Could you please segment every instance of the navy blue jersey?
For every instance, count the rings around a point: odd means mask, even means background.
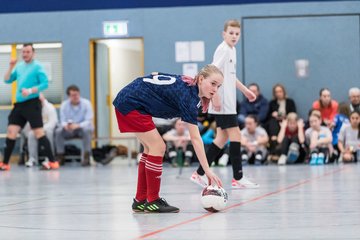
[[[138,111],[145,114],[149,114],[154,117],[169,119],[170,118],[180,117],[183,121],[194,124],[197,124],[197,117],[200,99],[198,95],[199,91],[197,86],[189,86],[182,80],[181,75],[175,75],[159,73],[159,75],[150,75],[138,78],[122,89],[113,102],[113,104],[118,111],[125,115],[134,110]]]

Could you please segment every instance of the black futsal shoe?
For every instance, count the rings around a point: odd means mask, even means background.
[[[132,208],[133,212],[144,212],[145,205],[146,201],[145,200],[143,201],[137,201],[135,198],[133,201]]]
[[[177,213],[179,212],[179,208],[172,206],[169,205],[164,198],[160,198],[156,200],[151,202],[146,202],[144,211],[147,213]]]

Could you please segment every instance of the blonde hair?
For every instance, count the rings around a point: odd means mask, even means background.
[[[223,74],[220,69],[215,66],[216,65],[208,64],[203,67],[194,78],[192,78],[188,76],[182,76],[182,80],[190,86],[194,86],[199,83],[198,82],[199,77],[202,76],[207,79],[210,75],[215,74],[220,74],[223,78]],[[210,99],[203,97],[201,99],[202,111],[203,113],[207,112],[209,106],[210,100]]]
[[[231,20],[226,21],[224,25],[224,32],[226,32],[228,27],[232,27],[241,28],[241,25],[239,21],[235,19],[231,19]]]
[[[289,121],[293,120],[291,121],[297,121],[298,119],[298,115],[294,112],[290,112],[289,114],[288,112],[287,119]]]

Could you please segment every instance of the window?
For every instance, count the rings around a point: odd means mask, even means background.
[[[62,53],[62,43],[41,43],[39,44],[34,44],[33,46],[35,49],[35,59],[41,63],[44,68],[49,80],[49,87],[43,92],[48,101],[54,104],[61,104],[62,99],[63,81],[63,76]],[[21,60],[21,53],[22,45],[17,45],[17,58]]]
[[[11,100],[12,92],[12,85],[10,84],[5,84],[4,80],[4,76],[9,67],[9,63],[11,58],[11,45],[0,45],[0,79],[1,77],[0,86],[0,106],[7,106],[11,105],[12,98]]]
[[[62,43],[37,43],[33,45],[35,49],[35,59],[39,61],[43,66],[47,74],[49,81],[49,87],[44,92],[44,94],[48,100],[54,104],[60,104],[62,100],[63,84],[63,75],[62,52]],[[17,45],[0,45],[0,76],[2,80],[0,83],[0,108],[8,108],[12,103],[15,93],[12,92],[12,84],[4,84],[3,78],[9,66],[9,62],[11,58],[12,54],[12,46],[16,46],[16,54],[18,61],[21,61],[21,55],[22,43]]]

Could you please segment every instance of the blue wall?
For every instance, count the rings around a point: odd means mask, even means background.
[[[348,2],[335,2],[283,3],[244,5],[214,6],[200,7],[149,8],[143,9],[75,11],[63,12],[0,14],[0,44],[21,42],[63,42],[64,88],[75,82],[81,87],[83,96],[89,97],[89,39],[102,38],[102,22],[110,20],[129,20],[129,37],[143,37],[145,52],[145,72],[150,72],[155,70],[168,72],[181,73],[183,65],[175,62],[175,56],[174,45],[175,41],[205,40],[206,56],[206,61],[199,64],[202,65],[211,62],[213,52],[218,44],[222,41],[221,34],[224,21],[230,18],[273,16],[285,16],[336,14],[356,14],[360,12],[360,3],[352,1]],[[355,68],[348,76],[346,71],[342,73],[349,85],[359,86],[358,79],[359,74],[353,74],[359,70]],[[238,65],[237,70],[240,78],[243,68],[241,43],[238,47]],[[6,125],[6,117],[3,113],[0,119],[0,132],[4,132]],[[301,88],[297,90],[300,96],[306,96],[307,90]],[[265,85],[263,89],[270,89],[273,82],[261,82]],[[244,36],[257,36],[255,35],[247,35],[246,21],[244,21]],[[360,62],[358,53],[352,60],[356,63]],[[251,75],[251,71],[262,71],[249,68],[246,73]],[[356,31],[354,41],[358,41],[359,35]],[[359,47],[354,48],[348,51],[358,51]],[[266,91],[265,96],[270,97],[270,92]],[[246,43],[254,40],[247,37]],[[341,100],[346,100],[346,90],[344,95]],[[306,110],[311,106],[300,106]],[[282,60],[283,56],[279,53],[278,58]],[[315,99],[317,95],[307,97]],[[305,20],[303,24],[310,24]],[[338,83],[339,89],[343,86]],[[337,34],[336,28],[333,34]],[[353,69],[356,65],[350,65]]]
[[[360,51],[359,32],[359,15],[330,15],[328,16],[310,16],[274,18],[254,18],[244,19],[244,35],[243,42],[244,56],[243,78],[247,83],[256,81],[261,87],[261,91],[270,97],[273,85],[279,82],[285,85],[289,96],[296,100],[300,114],[305,117],[307,112],[315,99],[319,96],[319,90],[324,87],[329,88],[333,98],[339,101],[346,101],[348,89],[355,86],[359,86],[360,73],[359,69],[360,63],[359,55]],[[295,60],[304,58],[310,61],[309,70],[309,77],[302,79],[296,78]]]

